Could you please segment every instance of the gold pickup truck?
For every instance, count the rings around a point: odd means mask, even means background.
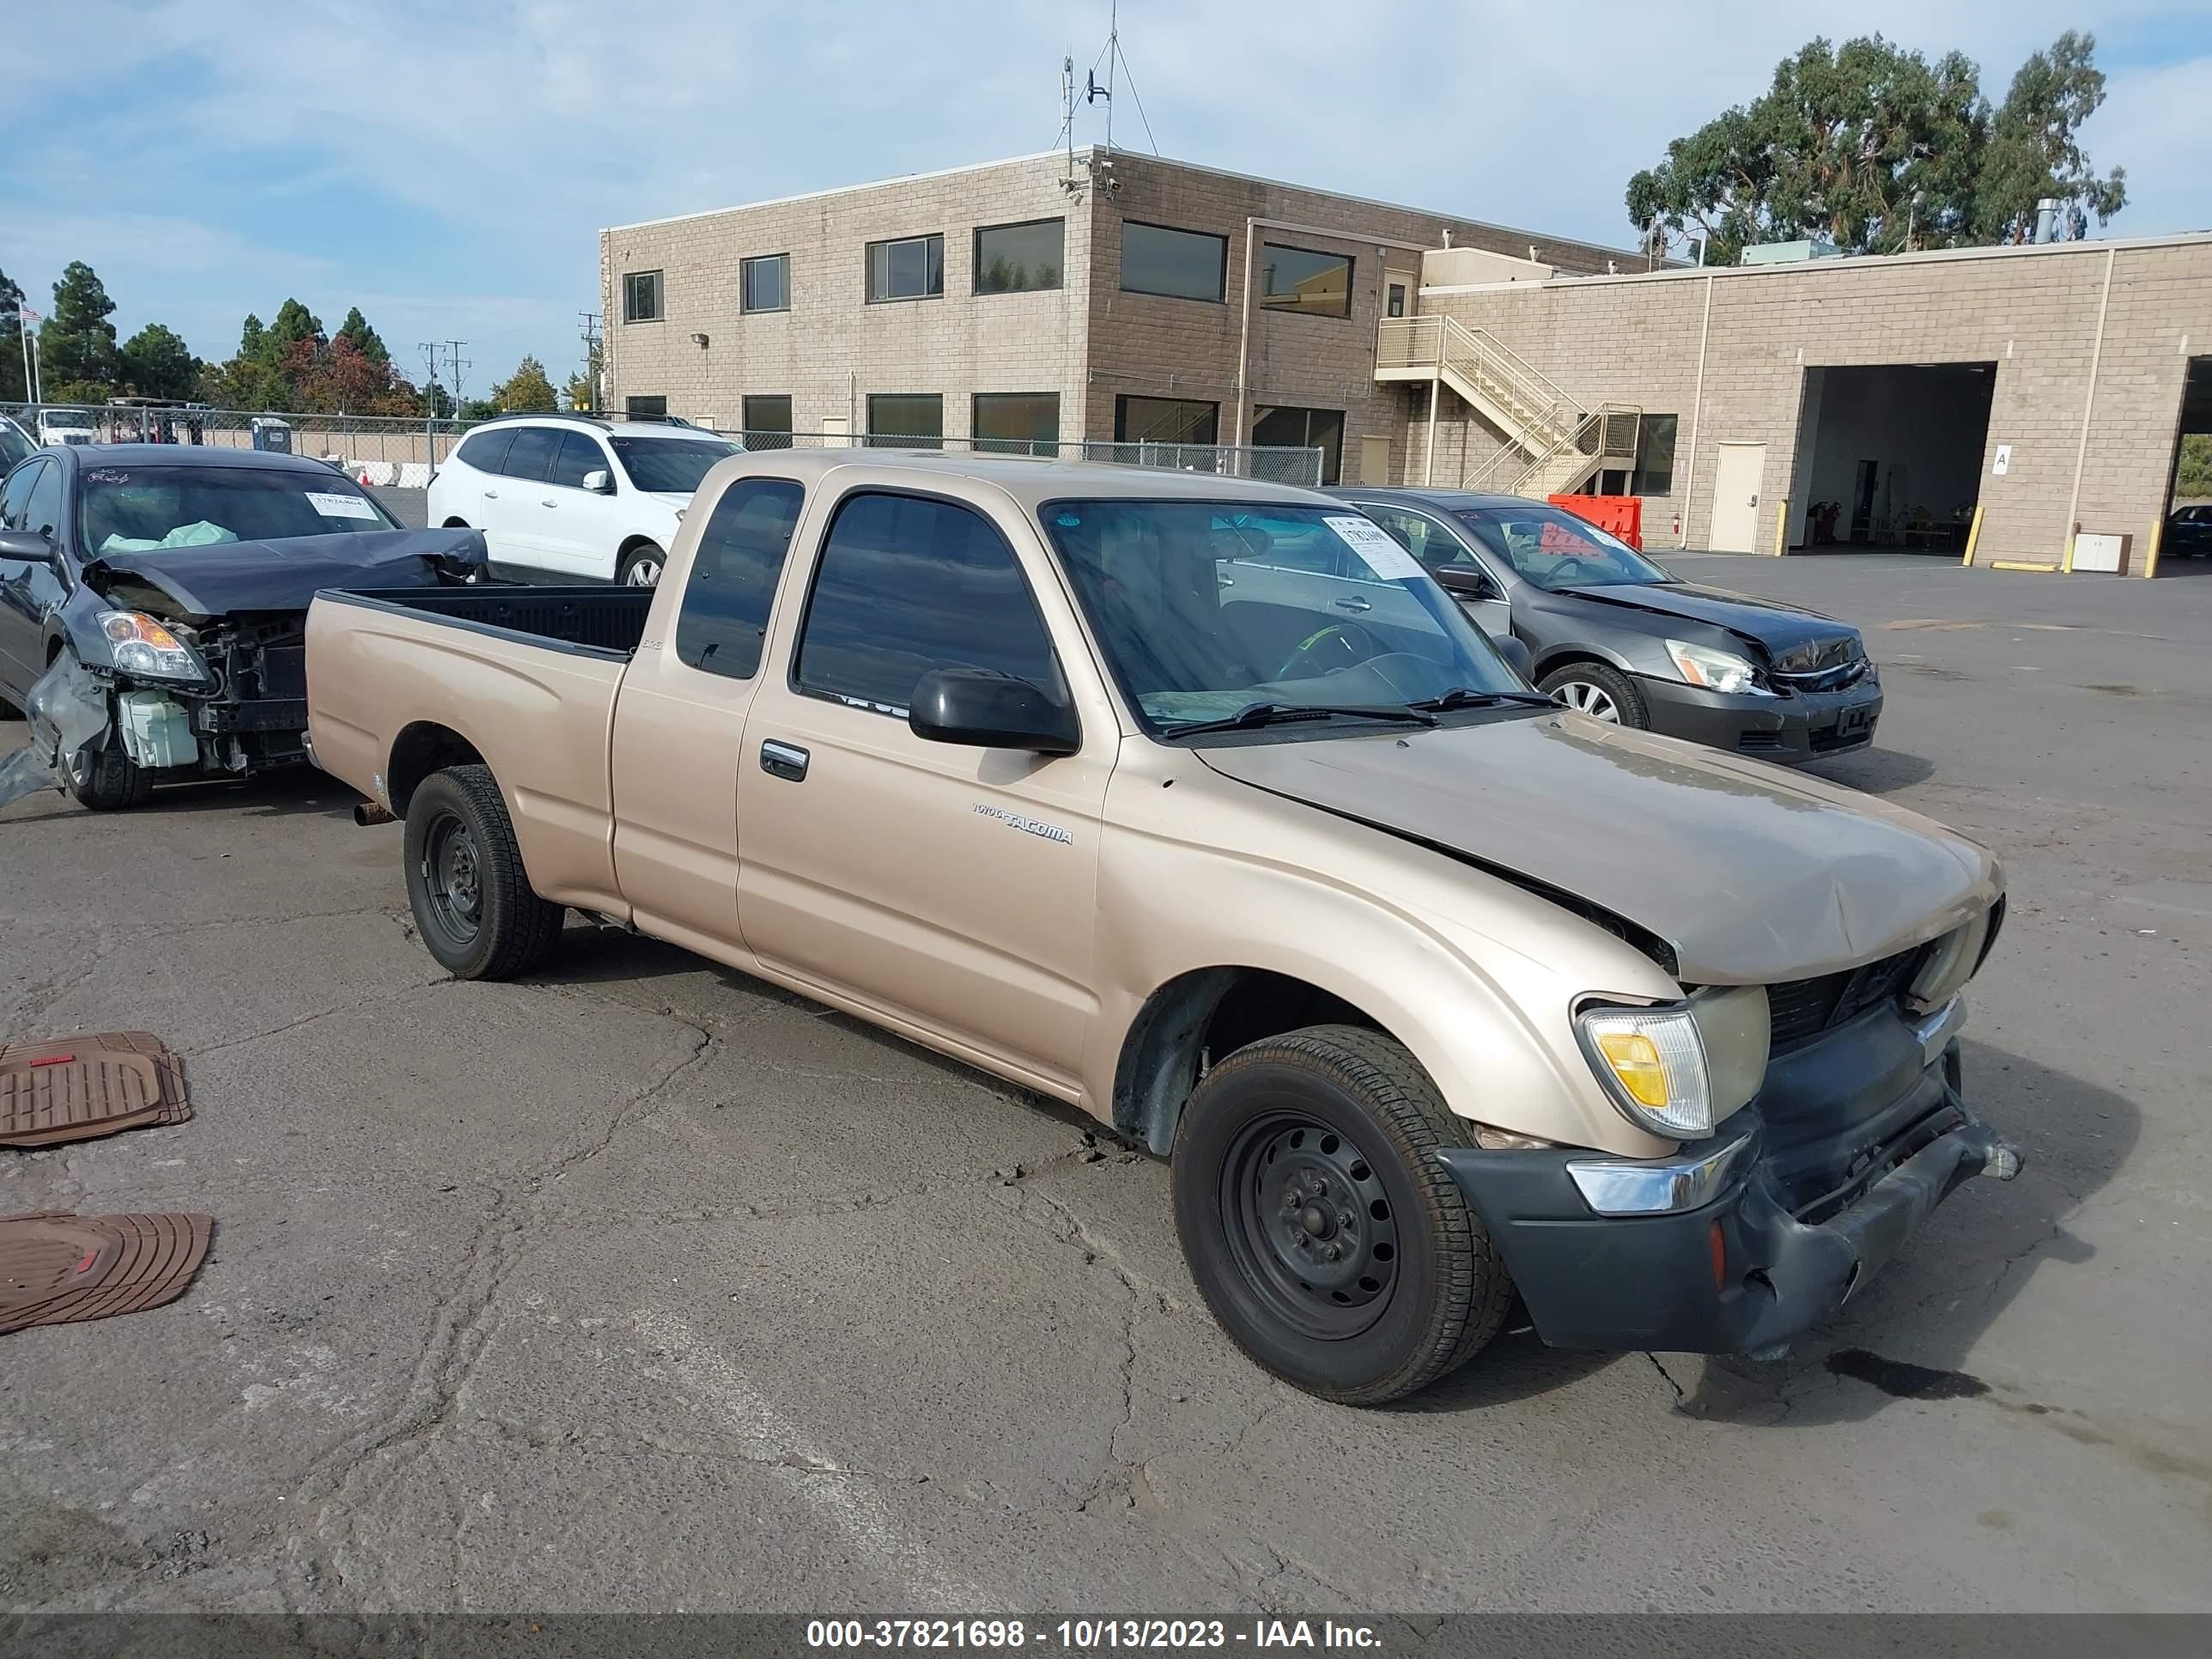
[[[404,879],[423,944],[459,977],[524,975],[558,945],[567,911],[672,941],[1083,1109],[1170,1160],[1175,1224],[1196,1284],[1228,1333],[1262,1366],[1326,1398],[1375,1404],[1419,1389],[1481,1350],[1519,1299],[1548,1343],[1711,1352],[1769,1351],[1836,1311],[1961,1180],[2014,1171],[2018,1158],[1966,1108],[1956,1030],[2003,913],[2000,873],[1987,852],[1936,823],[1815,779],[1574,714],[1537,695],[1392,538],[1340,500],[1289,488],[1140,469],[850,449],[746,454],[718,465],[698,490],[657,589],[471,587],[324,592],[309,613],[307,666],[314,757],[404,823]]]

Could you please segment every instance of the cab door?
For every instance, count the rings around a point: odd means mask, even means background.
[[[612,752],[616,878],[635,925],[652,934],[726,960],[744,949],[738,916],[740,777],[748,714],[757,690],[763,645],[789,545],[804,503],[804,489],[796,481],[745,476],[727,485],[704,518],[669,637],[642,641],[624,676],[614,717]]]
[[[1066,1099],[1077,1097],[1084,1046],[1095,1015],[1093,944],[1101,807],[1120,738],[1091,665],[1058,658],[1046,606],[1063,639],[1078,635],[1037,532],[1023,522],[1003,527],[977,501],[886,487],[856,487],[832,508],[796,636],[785,629],[750,711],[739,779],[738,906],[746,944],[764,965],[934,1038],[956,1052],[994,1060]],[[1076,708],[1084,730],[1079,751],[1059,757],[923,740],[908,725],[908,702],[922,673],[953,665],[992,669],[1027,681]]]

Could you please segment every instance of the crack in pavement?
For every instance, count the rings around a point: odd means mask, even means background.
[[[392,1002],[447,981],[443,975],[411,982],[400,988],[307,1012],[254,1032],[183,1048],[178,1051],[187,1058],[203,1058],[291,1032],[337,1014],[353,1012]]]

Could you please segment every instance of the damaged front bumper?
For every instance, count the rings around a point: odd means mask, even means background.
[[[66,650],[28,690],[23,708],[31,740],[0,763],[0,807],[45,788],[64,788],[77,769],[113,741],[113,708],[107,683],[95,676]]]
[[[1447,1149],[1437,1155],[1486,1224],[1541,1338],[1552,1346],[1726,1353],[1771,1349],[1835,1314],[1890,1260],[1958,1185],[1980,1173],[2009,1178],[2021,1167],[2018,1154],[1965,1108],[1957,1043],[1950,1039],[1902,1094],[1828,1140],[1810,1139],[1767,1119],[1759,1103],[1734,1115],[1710,1141],[1684,1146],[1675,1158],[1644,1162],[1598,1158],[1584,1151]]]

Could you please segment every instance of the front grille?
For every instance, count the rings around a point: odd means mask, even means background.
[[[1926,948],[1923,945],[1850,970],[1768,986],[1771,1051],[1779,1053],[1802,1045],[1884,1001],[1894,1000],[1907,986]]]
[[[1808,732],[1808,742],[1810,750],[1817,754],[1859,744],[1870,741],[1872,733],[1869,726],[1857,725],[1847,730],[1839,723]]]
[[[1775,752],[1786,750],[1788,743],[1782,733],[1772,732],[1740,732],[1737,745],[1741,752],[1752,753]]]
[[[1781,673],[1795,676],[1817,674],[1841,667],[1863,658],[1863,644],[1855,634],[1809,641],[1775,655],[1772,666]]]
[[[1866,675],[1869,666],[1867,659],[1861,656],[1838,665],[1808,672],[1788,672],[1778,669],[1772,674],[1773,679],[1785,690],[1802,693],[1823,693],[1847,689],[1859,683]]]

